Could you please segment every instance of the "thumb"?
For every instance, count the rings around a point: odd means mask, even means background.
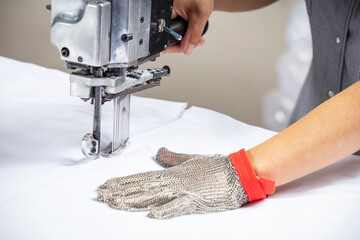
[[[170,151],[167,149],[163,147],[159,149],[156,155],[156,161],[161,165],[166,168],[175,166],[187,161],[195,157],[197,157],[201,155],[191,154],[185,154],[177,153]]]

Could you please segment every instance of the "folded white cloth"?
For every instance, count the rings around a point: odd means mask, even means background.
[[[253,203],[239,209],[221,213],[183,216],[169,220],[157,220],[146,218],[146,212],[125,212],[112,209],[97,201],[96,187],[111,177],[122,176],[145,171],[162,169],[153,159],[158,148],[164,146],[174,151],[188,153],[211,154],[215,153],[226,154],[236,151],[243,147],[247,149],[264,141],[276,133],[264,129],[248,125],[216,112],[196,107],[184,111],[185,104],[150,99],[138,98],[132,102],[132,134],[128,147],[121,155],[114,158],[92,160],[82,159],[78,142],[91,126],[91,112],[82,101],[59,104],[58,100],[51,102],[32,100],[30,92],[24,101],[10,100],[1,105],[2,116],[0,123],[0,239],[170,239],[318,239],[360,239],[360,161],[360,157],[352,156],[327,168],[279,188],[275,193],[267,199]],[[64,79],[51,86],[55,88],[63,83]],[[41,71],[54,71],[31,66]],[[65,93],[60,99],[68,97]],[[38,97],[33,93],[34,100]]]
[[[0,196],[0,204],[12,199],[57,179],[67,174],[83,162],[87,161],[81,153],[81,140],[85,134],[92,131],[93,106],[69,95],[69,77],[66,73],[18,61],[0,57],[0,74],[2,78],[2,86],[0,90],[0,110],[1,114],[0,123],[0,188],[2,192]],[[178,103],[154,99],[142,98],[133,96],[131,100],[130,117],[130,139],[149,130],[165,125],[181,117],[187,105],[186,103]],[[105,103],[102,112],[102,125],[104,131],[112,132],[112,103]]]

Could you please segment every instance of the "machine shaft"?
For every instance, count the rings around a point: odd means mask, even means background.
[[[100,149],[101,131],[101,118],[102,92],[102,87],[94,87],[94,110],[93,129],[93,138],[99,141],[99,147]]]
[[[112,153],[119,151],[120,151],[124,148],[126,143],[129,138],[129,129],[130,107],[130,94],[124,96],[120,96],[114,99],[114,113],[113,120],[114,118],[113,127],[113,132]]]

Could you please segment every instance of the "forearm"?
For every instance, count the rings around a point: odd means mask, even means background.
[[[247,151],[256,172],[260,176],[271,179],[277,182],[277,185],[282,185],[330,165],[359,150],[360,148],[360,81],[339,94],[320,105],[300,120],[267,141]]]
[[[214,0],[214,10],[223,11],[233,12],[246,11],[257,9],[268,5],[277,1],[278,0]]]

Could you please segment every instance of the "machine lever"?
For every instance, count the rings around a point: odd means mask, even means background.
[[[165,26],[163,26],[165,32],[169,33],[169,34],[177,40],[180,41],[182,40],[182,36],[171,29]]]

